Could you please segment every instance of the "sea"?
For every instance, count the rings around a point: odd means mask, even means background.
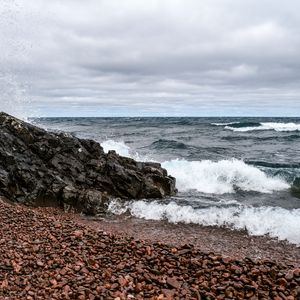
[[[300,118],[233,118],[229,117],[213,118],[166,117],[124,118],[42,118],[30,120],[35,124],[50,131],[67,132],[77,137],[93,139],[99,142],[105,151],[114,150],[120,155],[133,158],[140,161],[151,161],[160,162],[170,175],[175,176],[178,195],[164,199],[131,200],[124,202],[112,200],[109,207],[111,213],[117,215],[126,214],[133,217],[149,220],[160,220],[179,224],[183,223],[205,226],[216,226],[239,230],[246,230],[249,235],[265,235],[300,246]]]

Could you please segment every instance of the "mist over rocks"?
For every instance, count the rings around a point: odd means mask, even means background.
[[[93,215],[105,212],[110,199],[115,198],[128,199],[161,198],[176,193],[175,178],[168,176],[167,171],[157,163],[138,162],[130,158],[119,156],[114,150],[106,154],[98,143],[92,140],[80,139],[64,133],[52,133],[27,123],[7,114],[2,112],[0,116],[0,194],[13,201],[33,206],[46,206],[63,207],[67,209],[72,208],[79,212]]]

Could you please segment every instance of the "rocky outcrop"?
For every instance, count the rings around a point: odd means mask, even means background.
[[[296,177],[298,178],[295,178],[291,187],[291,191],[292,195],[298,198],[300,198],[300,177]]]
[[[81,139],[63,133],[59,134],[49,132],[17,119],[5,113],[0,113],[0,194],[14,201],[35,206],[57,206],[74,209],[87,214],[95,214],[105,211],[108,201],[112,198],[130,199],[157,198],[175,194],[175,179],[167,175],[167,171],[157,163],[150,163],[138,162],[132,159],[120,156],[113,151],[105,154],[102,147],[96,141]]]

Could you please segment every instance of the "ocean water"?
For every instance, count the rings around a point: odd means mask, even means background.
[[[102,145],[105,151],[114,150],[121,155],[144,161],[148,160],[159,162],[177,180],[178,195],[161,200],[157,199],[121,202],[112,201],[109,210],[114,214],[130,214],[135,217],[153,220],[165,220],[175,223],[187,223],[228,227],[232,229],[246,229],[250,235],[266,235],[300,245],[300,195],[292,191],[297,185],[297,178],[300,178],[300,118],[185,118],[42,118],[32,120],[35,124],[52,131],[66,131],[78,137],[94,139]]]

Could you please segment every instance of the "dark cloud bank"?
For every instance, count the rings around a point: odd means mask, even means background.
[[[284,4],[280,1],[189,0],[109,1],[93,0],[81,1],[77,0],[53,1],[37,0],[2,0],[0,11],[0,51],[0,85],[2,106],[9,111],[23,108],[25,104],[32,109],[31,114],[52,115],[96,115],[100,116],[137,115],[194,115],[199,116],[216,115],[300,115],[300,20],[298,16],[300,9],[299,1],[289,1]]]

